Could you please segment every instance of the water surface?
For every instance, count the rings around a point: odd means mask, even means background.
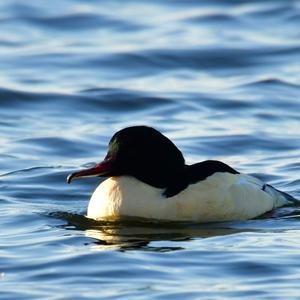
[[[114,222],[93,222],[84,217],[89,197],[98,184],[99,179],[86,179],[67,186],[65,180],[68,173],[100,161],[106,153],[106,146],[112,134],[123,127],[140,124],[154,126],[173,140],[183,152],[188,163],[209,159],[219,159],[246,173],[254,174],[280,189],[300,198],[300,30],[300,6],[298,1],[132,1],[64,0],[40,1],[2,0],[0,4],[0,212],[1,216],[0,245],[0,299],[275,299],[299,299],[300,272],[299,207],[283,208],[255,220],[214,224],[181,224],[125,220]]]

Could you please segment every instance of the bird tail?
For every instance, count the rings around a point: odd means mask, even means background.
[[[279,190],[270,185],[266,184],[263,186],[263,190],[273,197],[272,198],[276,199],[275,207],[279,207],[281,206],[294,204],[295,205],[300,205],[300,200],[297,199],[285,192]]]

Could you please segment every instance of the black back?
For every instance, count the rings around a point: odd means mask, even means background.
[[[177,194],[186,188],[188,185],[196,183],[203,180],[217,172],[222,172],[234,174],[238,174],[240,173],[223,162],[212,160],[209,160],[191,165],[186,165],[184,173],[182,177],[178,179],[179,180],[165,189],[164,196],[171,197]]]

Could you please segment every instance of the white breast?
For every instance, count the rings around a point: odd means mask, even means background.
[[[115,177],[111,177],[100,184],[92,195],[88,208],[87,217],[98,220],[105,218],[117,218],[121,216],[131,216],[164,220],[181,221],[214,222],[222,221],[251,219],[282,205],[286,204],[286,200],[278,192],[272,195],[262,190],[263,183],[258,179],[248,175],[223,173],[219,172],[212,175],[205,180],[188,186],[189,187],[173,197],[167,198],[162,196],[163,189],[154,188],[132,177],[127,176]]]

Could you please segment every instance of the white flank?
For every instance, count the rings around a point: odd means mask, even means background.
[[[87,217],[98,220],[105,218],[117,218],[123,216],[130,216],[164,220],[181,221],[214,222],[251,219],[275,208],[285,205],[288,201],[280,193],[270,187],[263,191],[262,188],[264,184],[261,180],[249,175],[237,174],[232,174],[219,172],[210,176],[205,180],[191,185],[174,197],[166,198],[162,195],[163,189],[154,188],[130,176],[112,177],[101,183],[94,192],[91,198],[88,208]]]

